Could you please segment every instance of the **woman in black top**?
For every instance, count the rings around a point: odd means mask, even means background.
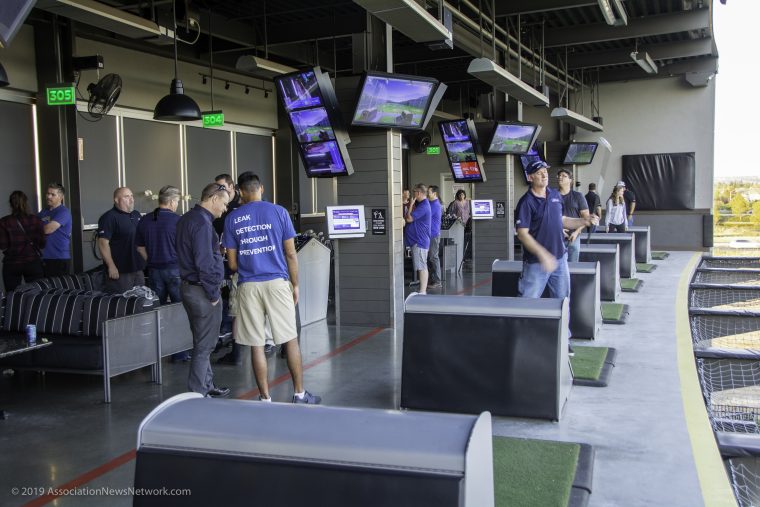
[[[28,283],[43,277],[43,266],[41,253],[46,241],[42,222],[36,215],[29,213],[28,199],[25,193],[17,190],[11,193],[9,199],[11,214],[0,219],[0,248],[4,255],[2,272],[5,290],[10,291],[14,289],[24,281]]]

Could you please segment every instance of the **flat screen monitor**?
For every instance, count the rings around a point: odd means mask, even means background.
[[[326,211],[328,230],[328,234],[330,238],[362,237],[366,234],[365,211],[363,205],[343,205],[339,206],[327,206]]]
[[[326,141],[335,139],[335,134],[331,125],[326,109],[322,107],[314,107],[314,108],[295,111],[289,113],[289,115],[299,143],[305,143]]]
[[[485,181],[484,161],[479,149],[475,127],[470,120],[456,120],[439,122],[439,126],[451,172],[456,183],[464,183],[481,182]]]
[[[471,218],[475,220],[482,219],[490,219],[494,218],[494,204],[493,200],[473,199],[472,198],[471,203],[472,208],[471,213]]]
[[[0,48],[7,48],[19,30],[34,6],[37,0],[0,0]]]
[[[391,128],[395,127],[415,129],[422,129],[433,97],[440,84],[437,80],[430,78],[379,73],[367,73],[361,84],[359,96],[352,120],[352,125],[383,127]]]
[[[583,165],[592,163],[598,144],[595,142],[573,142],[569,144],[562,163],[564,165]]]
[[[289,74],[282,77],[276,80],[280,93],[281,98],[286,111],[323,105],[322,99],[320,95],[316,74],[314,69],[307,71]]]
[[[498,122],[496,127],[487,153],[496,154],[510,154],[521,155],[527,153],[534,143],[540,131],[540,126],[533,124],[528,124],[512,122]]]
[[[328,177],[346,175],[346,164],[344,160],[339,146],[336,141],[325,141],[327,142],[304,143],[300,145],[302,157],[306,171],[308,177]]]
[[[527,154],[520,156],[521,165],[522,165],[526,183],[530,184],[530,180],[527,173],[527,168],[529,164],[535,161],[544,161],[540,154],[536,143],[534,143],[533,147],[529,150]]]

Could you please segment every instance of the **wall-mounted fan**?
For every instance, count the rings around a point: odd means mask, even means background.
[[[86,88],[90,95],[88,101],[88,111],[91,116],[99,119],[110,111],[115,104],[120,94],[122,87],[122,78],[117,74],[110,73],[106,75],[96,83],[92,83]]]

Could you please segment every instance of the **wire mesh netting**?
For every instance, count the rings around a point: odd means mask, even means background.
[[[725,464],[728,476],[736,498],[738,503],[739,507],[753,507],[760,506],[760,459],[752,457],[743,457],[726,460]]]
[[[749,268],[760,269],[760,258],[756,257],[703,257],[699,267],[704,268]]]
[[[695,348],[704,348],[708,347],[724,349],[744,349],[757,350],[760,355],[760,318],[728,315],[691,315],[690,320],[692,339]]]
[[[699,288],[691,287],[689,295],[689,304],[691,308],[708,308],[714,310],[722,310],[744,312],[760,312],[760,289],[750,287],[744,288]]]
[[[755,287],[760,287],[760,268],[757,271],[741,270],[701,269],[696,271],[693,282],[697,283],[720,284],[728,284]]]
[[[715,431],[760,434],[758,423],[760,419],[760,361],[725,359],[717,359],[699,358],[697,362],[697,369],[711,424]]]

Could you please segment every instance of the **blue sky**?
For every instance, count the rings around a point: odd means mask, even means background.
[[[718,74],[716,78],[715,170],[715,176],[760,176],[760,163],[753,148],[760,145],[760,120],[752,117],[751,110],[758,102],[757,86],[760,79],[760,51],[760,36],[758,32],[760,16],[760,0],[728,0],[726,6],[715,0],[713,17],[715,38],[719,54]]]

